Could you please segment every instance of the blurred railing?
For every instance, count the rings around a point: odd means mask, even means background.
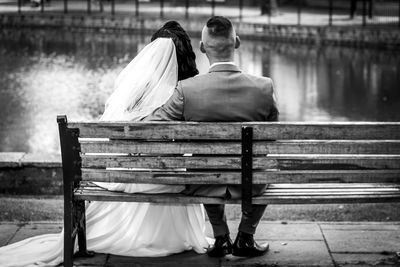
[[[140,17],[174,18],[175,19],[184,18],[189,20],[214,15],[223,15],[237,20],[251,23],[297,25],[346,26],[358,25],[363,26],[381,26],[400,27],[400,0],[257,0],[246,1],[242,0],[86,0],[2,0],[11,5],[15,1],[13,6],[10,10],[18,13],[35,12],[47,13],[51,12],[96,14],[125,15]],[[4,3],[0,1],[0,10]]]

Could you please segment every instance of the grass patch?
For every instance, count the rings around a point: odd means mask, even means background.
[[[312,205],[270,205],[267,209],[262,220],[277,220],[281,221],[290,220],[317,221],[400,221],[400,203],[386,203],[384,204],[350,204],[340,205],[336,204]],[[32,221],[63,220],[63,196],[14,196],[0,195],[0,221]],[[241,217],[240,205],[227,205],[226,211],[228,220],[235,220]]]
[[[263,216],[263,220],[274,221],[278,220],[281,221],[294,221],[298,220],[305,221],[380,221],[400,221],[400,203],[387,203],[383,204],[345,204],[341,205],[335,204],[294,205],[272,205],[268,206]],[[226,210],[227,217],[236,219],[240,218],[241,214],[240,205],[234,205]]]
[[[0,221],[35,221],[58,220],[63,220],[63,196],[0,196]]]

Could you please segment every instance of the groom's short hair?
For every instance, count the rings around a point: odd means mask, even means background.
[[[233,53],[236,46],[236,40],[237,38],[236,33],[230,20],[224,17],[220,16],[214,16],[208,20],[202,31],[202,40],[200,46],[201,51],[211,57],[215,58],[220,61],[225,61],[231,59]]]
[[[229,38],[232,36],[233,26],[230,20],[222,16],[214,16],[208,20],[206,25],[208,29],[208,32],[211,36],[216,37],[222,37]]]

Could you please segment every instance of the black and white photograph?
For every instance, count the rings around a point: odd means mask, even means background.
[[[0,267],[100,266],[113,267],[201,267],[318,266],[335,267],[400,266],[400,0],[0,0]]]

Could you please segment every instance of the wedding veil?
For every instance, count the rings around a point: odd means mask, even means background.
[[[150,114],[156,109],[164,104],[172,95],[177,83],[178,77],[178,66],[175,46],[172,39],[168,38],[158,38],[143,48],[139,53],[122,71],[117,78],[114,87],[114,91],[107,101],[105,106],[105,110],[100,119],[102,121],[126,121],[139,120]]]

